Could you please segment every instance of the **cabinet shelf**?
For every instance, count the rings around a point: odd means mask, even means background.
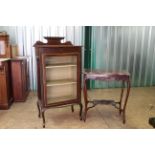
[[[52,98],[48,98],[47,100],[47,104],[50,104],[59,102],[71,100],[76,99],[76,96],[70,95],[66,96],[64,96]]]
[[[77,82],[75,80],[71,80],[67,79],[68,80],[59,80],[47,81],[46,84],[47,87],[52,86],[66,85],[72,84],[76,84]]]
[[[46,65],[46,69],[54,68],[65,67],[76,67],[77,65],[78,64],[70,63],[60,63],[56,64],[52,64],[48,65],[50,64]]]

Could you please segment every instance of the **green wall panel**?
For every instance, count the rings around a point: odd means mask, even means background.
[[[131,72],[131,82],[132,86],[136,87],[147,86],[151,86],[155,85],[155,26],[93,26],[91,36],[91,68],[102,69],[106,71],[121,71],[125,70]],[[94,82],[91,82],[91,88],[109,88],[120,87],[120,83],[116,82],[109,82],[111,83],[105,82],[98,81]]]

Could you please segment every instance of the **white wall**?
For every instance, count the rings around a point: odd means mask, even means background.
[[[0,31],[5,31],[9,34],[10,38],[10,43],[13,44],[18,44],[19,48],[19,55],[24,56],[28,56],[29,58],[29,64],[30,84],[30,88],[32,89],[36,89],[36,64],[34,47],[33,46],[35,42],[39,40],[41,41],[45,41],[43,37],[46,36],[61,36],[65,37],[65,40],[63,41],[70,41],[75,45],[84,45],[84,28],[80,26],[0,26]]]

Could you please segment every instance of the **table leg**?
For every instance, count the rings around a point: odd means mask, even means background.
[[[88,103],[87,92],[86,79],[84,76],[84,84],[83,88],[84,86],[83,90],[84,100],[85,105],[84,114],[84,121],[86,121],[86,117],[88,108],[87,107]]]
[[[124,104],[122,112],[123,112],[123,122],[125,125],[126,119],[126,107],[129,95],[130,91],[130,80],[128,80],[127,83],[127,91]]]
[[[126,82],[122,81],[122,86],[120,98],[119,107],[119,114],[123,113],[122,112],[122,102],[124,91],[125,83]]]

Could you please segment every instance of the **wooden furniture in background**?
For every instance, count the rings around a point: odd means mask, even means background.
[[[83,74],[84,78],[84,89],[83,87],[84,98],[85,104],[84,121],[86,121],[87,112],[89,109],[94,107],[99,104],[108,105],[112,105],[116,108],[119,109],[119,113],[122,114],[123,119],[123,123],[125,123],[126,119],[125,115],[126,111],[126,107],[130,90],[130,74],[127,72],[108,72],[101,70],[96,70],[94,69],[90,70],[86,69]],[[117,102],[113,100],[106,100],[104,99],[100,100],[96,99],[92,100],[88,100],[87,93],[87,88],[86,84],[87,80],[92,80],[109,81],[121,81],[122,83],[122,88],[120,97],[120,101]],[[124,93],[125,83],[127,89],[126,93]],[[88,103],[92,104],[92,106],[89,106],[88,108]]]
[[[18,46],[16,45],[11,46],[9,43],[9,34],[8,36],[6,32],[1,32],[0,35],[0,109],[8,109],[14,99],[15,102],[21,101],[25,101],[28,94],[29,88],[29,83],[28,66],[27,59],[22,57],[23,58],[15,58],[11,59],[12,56],[15,57],[18,55]],[[12,52],[13,54],[13,55],[11,54]]]
[[[19,50],[18,45],[11,45],[11,54],[12,58],[15,58],[19,56]]]
[[[11,58],[11,48],[10,50],[11,46],[9,44],[9,35],[5,34],[0,34],[0,58]]]
[[[11,70],[12,84],[13,94],[14,102],[21,102],[26,100],[29,90],[29,75],[27,59],[26,57],[21,57],[23,58],[15,58],[11,59]]]
[[[37,102],[39,113],[39,117],[40,117],[42,113],[43,123],[43,127],[45,127],[45,118],[44,113],[46,109],[58,107],[71,106],[72,113],[74,110],[73,105],[78,104],[80,107],[80,119],[82,119],[82,115],[81,92],[81,46],[74,46],[69,42],[61,43],[61,40],[65,38],[61,37],[45,37],[48,41],[49,42],[45,43],[38,41],[36,42],[35,47],[37,62],[37,68],[38,84],[38,102]]]
[[[8,109],[13,101],[11,80],[10,76],[11,77],[10,73],[11,73],[10,63],[10,59],[4,58],[0,58],[0,109]]]

